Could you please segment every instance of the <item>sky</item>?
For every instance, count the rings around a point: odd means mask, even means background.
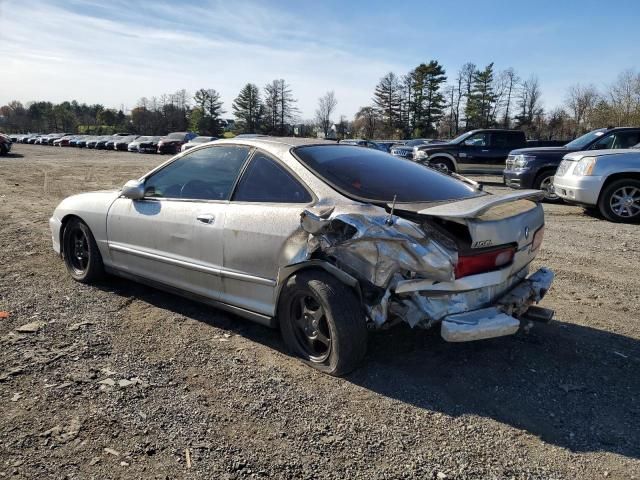
[[[213,0],[189,1],[139,0],[0,0],[0,106],[15,99],[25,102],[36,100],[100,103],[116,108],[132,109],[140,97],[153,97],[183,89],[192,93],[201,88],[215,88],[222,96],[227,119],[232,117],[231,103],[243,85],[250,81],[262,87],[273,79],[283,78],[291,85],[302,120],[313,118],[319,96],[333,89],[338,101],[336,117],[344,113],[350,119],[361,106],[371,104],[372,93],[378,80],[390,70],[401,76],[419,64],[436,58],[444,66],[451,82],[465,61],[481,66],[494,62],[497,70],[513,67],[521,78],[536,74],[542,88],[544,108],[550,109],[563,103],[568,86],[577,83],[606,87],[625,69],[640,70],[640,0],[593,1],[589,0],[508,0],[404,1],[353,0],[349,1]]]

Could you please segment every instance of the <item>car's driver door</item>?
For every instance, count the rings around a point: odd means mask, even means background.
[[[134,200],[122,197],[115,201],[108,212],[107,223],[107,235],[110,254],[114,267],[122,271],[167,285],[219,300],[222,289],[221,271],[223,263],[223,232],[227,203],[240,172],[250,153],[250,147],[220,145],[195,150],[169,163],[147,176],[144,181],[145,195],[143,199]]]

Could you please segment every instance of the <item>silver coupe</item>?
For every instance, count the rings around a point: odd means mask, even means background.
[[[531,274],[528,267],[539,250],[545,228],[540,191],[518,191],[501,196],[488,194],[475,182],[375,150],[315,140],[258,137],[216,141],[187,150],[119,190],[84,193],[62,200],[50,220],[54,251],[61,255],[72,278],[83,283],[97,282],[108,272],[202,301],[280,330],[289,350],[317,369],[336,376],[353,370],[365,355],[368,329],[385,327],[401,322],[424,328],[438,326],[445,341],[468,341],[513,334],[532,321],[550,321],[553,311],[536,306],[553,282],[553,273],[544,267]]]

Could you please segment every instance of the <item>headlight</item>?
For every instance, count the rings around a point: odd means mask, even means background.
[[[414,148],[414,158],[417,159],[427,158],[427,153],[424,151],[418,150]]]
[[[574,168],[572,174],[578,176],[587,176],[592,175],[595,166],[597,161],[597,157],[585,157],[580,160]]]
[[[534,160],[535,158],[534,156],[524,155],[516,155],[514,158],[513,168],[516,169],[523,169],[527,167],[528,163]]]

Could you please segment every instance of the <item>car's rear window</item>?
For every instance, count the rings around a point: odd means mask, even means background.
[[[414,162],[396,157],[381,151],[346,145],[316,145],[298,147],[292,151],[300,161],[335,189],[348,196],[363,200],[375,202],[392,202],[395,196],[397,202],[411,203],[434,202],[472,197],[483,194],[470,186],[456,179]]]

